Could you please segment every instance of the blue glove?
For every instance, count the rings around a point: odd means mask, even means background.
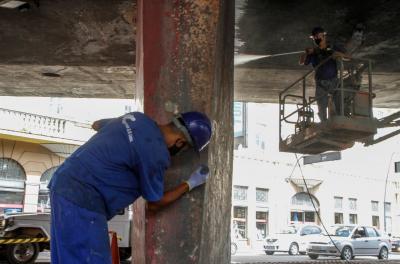
[[[209,168],[205,165],[200,165],[191,175],[189,179],[185,182],[187,183],[189,187],[189,191],[190,191],[194,188],[205,183],[209,175]]]

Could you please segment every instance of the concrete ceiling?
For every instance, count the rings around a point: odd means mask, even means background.
[[[0,8],[0,95],[71,97],[125,98],[134,98],[135,70],[135,27],[136,1],[132,0],[68,0],[42,0],[30,3],[30,10],[21,10]],[[330,39],[343,43],[351,38],[354,26],[361,23],[365,29],[362,41],[358,45],[354,57],[373,60],[374,73],[373,80],[376,94],[375,105],[385,107],[400,107],[400,26],[398,15],[400,8],[400,2],[387,0],[365,1],[336,1],[330,0],[322,2],[314,0],[302,1],[301,5],[296,1],[237,0],[235,52],[250,54],[275,54],[302,50],[311,43],[308,37],[310,29],[316,25],[322,25],[328,32]],[[243,101],[270,102],[277,102],[278,92],[311,69],[297,64],[298,54],[254,60],[235,67],[235,99]],[[309,82],[311,94],[313,82],[311,77]]]
[[[0,8],[0,95],[31,96],[120,98],[133,98],[135,78],[134,66],[135,56],[135,35],[133,22],[135,13],[135,1],[119,0],[110,1],[106,0],[41,0],[38,7],[34,2],[30,2],[30,9],[21,11],[14,9]]]

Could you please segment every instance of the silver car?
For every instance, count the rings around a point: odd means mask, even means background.
[[[350,260],[357,256],[376,256],[380,259],[387,259],[391,245],[389,237],[381,233],[373,227],[356,225],[342,225],[338,226],[335,226],[330,239],[327,234],[316,236],[314,241],[311,240],[307,248],[307,254],[312,259],[317,259],[320,255],[329,256],[339,256],[344,260]]]

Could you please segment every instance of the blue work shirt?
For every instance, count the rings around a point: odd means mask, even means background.
[[[331,58],[332,59],[329,59],[315,71],[315,79],[318,80],[329,80],[335,78],[337,78],[337,65],[335,60]],[[314,53],[307,55],[306,59],[305,60],[304,65],[307,65],[311,63],[314,68],[317,66],[326,59],[333,54],[336,49],[318,49],[318,48],[314,50]]]
[[[165,171],[170,166],[170,156],[161,131],[154,121],[142,113],[138,112],[133,112],[117,118],[100,121],[100,129],[94,136],[71,155],[55,172],[49,185],[50,190],[62,196],[66,199],[84,208],[106,215],[107,219],[111,219],[119,210],[123,209],[132,203],[140,196],[149,201],[158,201],[163,197],[164,183],[163,179]]]

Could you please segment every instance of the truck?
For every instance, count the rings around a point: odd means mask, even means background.
[[[48,211],[43,213],[13,213],[0,215],[0,260],[6,260],[12,264],[29,264],[35,262],[40,252],[46,250],[50,250],[50,236],[51,216]],[[122,210],[113,218],[109,221],[108,225],[109,231],[113,231],[117,233],[120,259],[125,261],[131,257],[131,228],[132,210],[129,208]]]

